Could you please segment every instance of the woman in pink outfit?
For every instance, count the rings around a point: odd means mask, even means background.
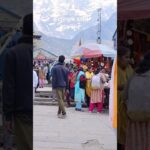
[[[104,96],[103,91],[103,86],[106,81],[104,76],[101,72],[100,74],[100,69],[97,69],[94,73],[94,75],[92,78],[91,83],[91,96],[90,103],[89,112],[93,112],[93,111],[95,107],[96,104],[97,106],[97,110],[99,113],[102,112],[103,106],[103,94]],[[96,82],[100,84],[100,86],[96,88],[95,88],[93,84],[92,86],[92,82]],[[92,79],[96,77],[93,77],[95,76],[97,77],[97,81],[95,81]]]

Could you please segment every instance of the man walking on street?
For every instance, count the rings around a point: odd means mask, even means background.
[[[69,72],[66,67],[65,69],[64,63],[65,59],[66,58],[62,55],[60,55],[58,60],[58,64],[55,65],[52,70],[52,88],[55,89],[58,101],[58,112],[57,114],[59,118],[64,118],[66,117],[66,113],[64,103],[66,89],[68,91],[69,86],[68,81],[68,74]]]

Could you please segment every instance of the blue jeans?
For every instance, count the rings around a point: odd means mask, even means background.
[[[71,88],[70,91],[70,97],[74,100],[75,89],[73,88]]]

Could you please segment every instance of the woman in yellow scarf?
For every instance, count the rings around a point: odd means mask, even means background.
[[[89,107],[91,94],[91,79],[93,75],[93,71],[91,67],[88,67],[87,72],[85,73],[87,81],[86,84],[86,99],[87,107]]]

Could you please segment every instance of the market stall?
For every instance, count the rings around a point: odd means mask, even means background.
[[[106,45],[102,44],[90,43],[89,43],[87,44],[82,45],[75,50],[73,51],[71,55],[73,59],[75,64],[79,67],[82,66],[83,70],[86,71],[88,67],[92,68],[93,71],[97,70],[97,68],[100,68],[102,72],[103,69],[106,75],[107,73],[108,77],[108,84],[111,78],[111,74],[112,66],[114,58],[115,57],[117,52],[112,48],[111,48]],[[104,101],[103,106],[107,109],[108,109],[109,103],[109,94],[110,90],[109,83],[104,89],[104,93],[105,97],[103,103]]]
[[[118,7],[118,46],[119,46],[118,50],[122,51],[128,48],[130,51],[130,59],[128,59],[129,65],[124,69],[123,67],[121,68],[121,60],[118,59],[120,62],[118,69],[117,77],[117,90],[113,85],[113,91],[117,91],[117,98],[110,99],[111,103],[110,107],[112,108],[109,116],[112,122],[112,126],[114,127],[113,120],[117,118],[117,141],[120,148],[127,149],[139,149],[137,148],[143,149],[148,147],[148,144],[144,141],[148,141],[150,135],[146,134],[142,136],[138,136],[147,133],[149,125],[146,120],[141,123],[140,120],[133,120],[128,113],[129,108],[128,104],[131,100],[129,97],[129,92],[133,93],[129,87],[127,90],[127,96],[124,95],[122,91],[124,91],[126,86],[130,84],[132,80],[136,76],[132,76],[133,72],[137,72],[135,68],[138,68],[139,64],[145,55],[150,49],[149,42],[150,44],[150,27],[149,29],[150,23],[150,5],[149,0],[133,0],[127,1],[119,0]],[[135,109],[135,105],[140,105],[133,102],[130,106],[130,110],[133,109],[132,112],[133,114],[141,110]],[[115,109],[114,103],[119,107]],[[117,109],[116,117],[113,115]],[[121,85],[125,87],[120,90]],[[134,87],[134,88],[138,87],[138,84]],[[127,69],[128,66],[131,70]],[[115,70],[113,74],[115,76]],[[127,74],[124,77],[123,74]],[[126,101],[128,103],[123,103]],[[146,66],[146,64],[143,65]],[[128,78],[127,75],[128,73]],[[139,81],[140,83],[140,78]],[[136,92],[135,95],[136,97]],[[128,95],[128,100],[127,98]],[[143,97],[145,96],[140,96]],[[141,101],[142,103],[142,98]]]
[[[145,53],[149,50],[150,36],[150,27],[149,29],[150,23],[150,9],[149,11],[150,5],[148,0],[143,1],[137,0],[132,0],[129,2],[127,2],[120,0],[118,4],[118,19],[119,17],[118,24],[118,47],[119,45],[127,47],[131,50],[131,58],[132,60],[131,65],[132,65],[134,69],[138,64],[142,58]]]
[[[77,65],[78,67],[81,63],[83,66],[83,64],[87,66],[91,66],[93,69],[94,70],[99,67],[104,68],[110,73],[111,72],[111,68],[113,60],[116,55],[116,51],[115,50],[111,48],[106,45],[103,44],[89,43],[88,44],[82,45],[80,47],[73,51],[71,55],[74,61]]]

